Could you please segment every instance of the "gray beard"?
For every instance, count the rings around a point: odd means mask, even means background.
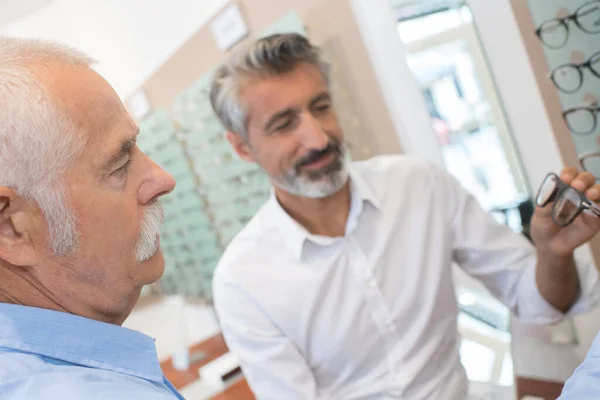
[[[284,191],[297,196],[316,199],[328,197],[339,191],[346,183],[349,175],[348,168],[348,160],[342,155],[329,165],[322,169],[304,174],[298,174],[295,170],[289,171],[282,177],[276,179],[272,177],[272,183],[278,188]]]

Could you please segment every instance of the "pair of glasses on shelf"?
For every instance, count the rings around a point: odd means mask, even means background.
[[[575,12],[564,17],[552,19],[544,22],[536,29],[536,34],[543,44],[548,47],[554,49],[558,49],[562,47],[567,43],[570,33],[570,24],[573,24],[582,31],[589,34],[596,34],[600,33],[600,0],[595,0],[584,4],[578,8]]]
[[[600,151],[593,151],[589,152],[579,155],[579,162],[583,170],[591,173],[595,175],[597,180],[600,180]]]
[[[595,105],[585,105],[573,107],[563,111],[563,115],[568,127],[572,133],[582,136],[589,135],[595,132],[598,127],[598,116],[600,113],[600,106],[593,104]]]
[[[582,63],[569,63],[563,64],[553,69],[550,74],[550,78],[556,87],[563,92],[570,94],[577,92],[582,87],[584,80],[584,72],[587,68],[596,78],[600,78],[600,51],[591,56],[588,60]],[[598,23],[600,24],[600,19]]]
[[[544,207],[553,202],[551,215],[554,223],[562,227],[566,226],[572,223],[582,212],[586,211],[600,218],[600,207],[586,197],[583,193],[571,186],[562,182],[556,174],[551,173],[546,176],[541,186],[536,197],[536,204],[540,207]]]

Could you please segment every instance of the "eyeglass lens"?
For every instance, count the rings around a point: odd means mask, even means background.
[[[563,46],[567,41],[568,37],[568,28],[566,22],[559,20],[552,20],[543,23],[540,27],[539,33],[541,41],[548,46],[552,48],[559,48]]]
[[[558,225],[565,226],[572,222],[573,220],[579,212],[582,200],[577,190],[571,187],[568,187],[561,191],[558,196],[553,207],[553,218]]]
[[[600,1],[592,1],[581,6],[577,12],[575,17],[577,25],[584,31],[588,33],[600,33]]]
[[[540,207],[544,207],[552,198],[554,194],[557,187],[557,177],[554,175],[548,175],[540,187],[538,194],[536,198],[536,204]]]
[[[600,177],[600,154],[592,154],[581,159],[581,163],[582,167],[585,171],[589,172],[595,175],[597,179]]]
[[[558,67],[552,71],[551,78],[556,87],[564,92],[569,93],[573,93],[577,91],[581,86],[583,82],[583,75],[581,69],[575,65],[571,64],[567,64]]]
[[[593,133],[597,129],[598,115],[600,112],[600,108],[584,107],[578,107],[565,111],[563,115],[569,128],[573,133],[585,135]]]
[[[592,74],[599,78],[600,78],[600,51],[591,57],[585,64],[564,64],[554,69],[551,74],[551,78],[556,87],[562,91],[568,93],[573,93],[580,89],[583,83],[584,77],[584,71],[587,67]]]

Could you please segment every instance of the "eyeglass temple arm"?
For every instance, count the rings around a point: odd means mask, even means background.
[[[592,212],[595,215],[599,217],[600,217],[600,207],[595,203],[591,201],[588,203],[586,203],[586,208]]]

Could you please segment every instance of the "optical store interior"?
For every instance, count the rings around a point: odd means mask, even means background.
[[[600,235],[595,235],[596,199],[574,184],[571,192],[547,178],[571,166],[593,186],[600,181],[600,0],[21,0],[0,0],[0,36],[54,41],[82,51],[96,61],[92,68],[111,85],[139,130],[136,146],[177,182],[160,200],[165,214],[159,237],[165,272],[145,286],[121,327],[152,337],[161,371],[174,389],[163,397],[137,396],[134,389],[102,398],[155,399],[184,398],[189,400],[398,399],[538,400],[595,398],[568,394],[569,380],[594,352],[594,341],[600,330],[600,310],[593,299],[600,266]],[[294,57],[295,46],[314,46],[327,63],[328,79],[325,86],[312,58],[302,58],[294,68],[272,69],[247,80],[237,94],[253,105],[245,116],[248,138],[233,130],[222,114],[238,106],[225,103],[218,113],[215,83],[228,62],[257,42],[278,35],[292,37],[288,57]],[[336,166],[328,156],[349,167],[346,235],[326,239],[283,204],[295,195],[297,207],[324,196],[302,196],[302,182],[326,178]],[[554,296],[540,289],[546,279],[543,250],[579,240],[584,218],[595,231],[574,244],[575,301],[586,300],[585,310],[570,302],[557,320],[548,320],[533,306]],[[324,88],[342,134],[321,145],[325,108],[298,111],[294,102],[310,91],[315,78]],[[278,102],[289,104],[285,115],[298,112],[297,126],[253,140],[256,113]],[[27,391],[3,390],[3,367],[11,369],[9,361],[3,361],[3,313],[0,307],[0,398],[28,399]],[[449,207],[456,207],[448,223],[439,220]],[[600,363],[588,367],[589,375],[600,376]],[[531,274],[524,272],[528,252],[532,254]],[[446,262],[448,276],[432,264]],[[556,234],[551,247],[540,238]],[[577,274],[581,265],[590,266],[585,274]],[[297,238],[300,253],[292,255]],[[270,172],[292,168],[279,176]],[[252,104],[252,92],[262,100]],[[271,87],[281,88],[264,98]],[[0,270],[5,251],[0,247]],[[455,350],[460,360],[451,365]]]

